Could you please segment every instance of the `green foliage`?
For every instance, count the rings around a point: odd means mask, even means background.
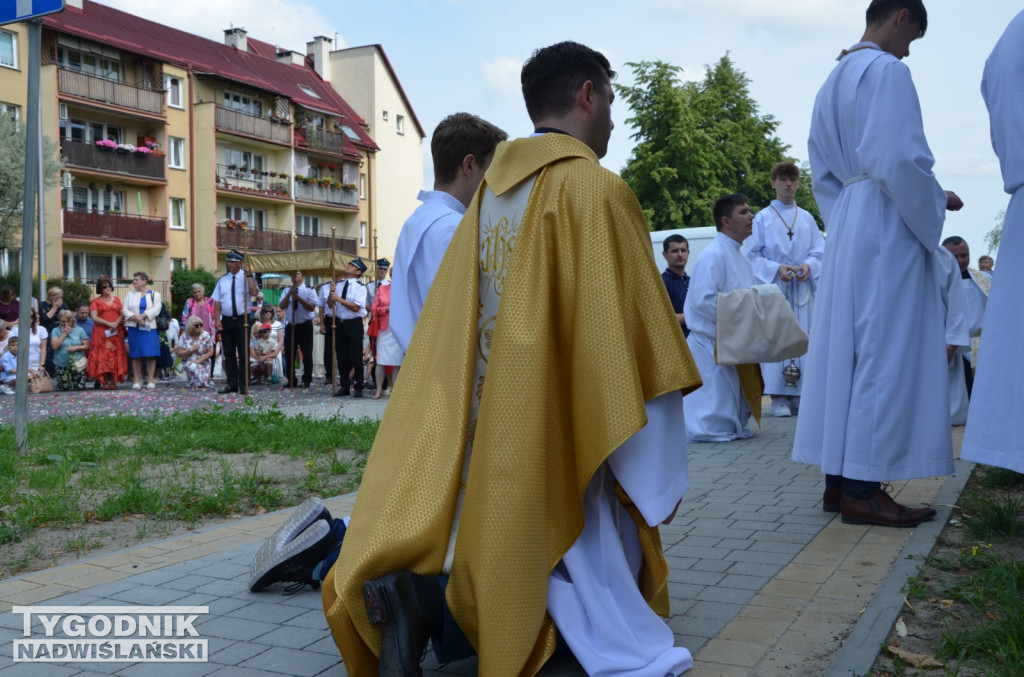
[[[23,201],[25,173],[25,152],[26,138],[25,125],[15,121],[9,116],[0,114],[0,248],[16,246],[20,240],[17,231],[22,225],[20,205]],[[52,187],[56,185],[62,164],[58,159],[57,146],[47,137],[43,137],[43,174],[45,187]]]
[[[215,274],[201,266],[194,269],[180,268],[171,272],[171,292],[172,302],[170,312],[172,317],[181,317],[186,299],[191,297],[191,286],[195,283],[203,284],[207,296],[211,295],[216,282]]]
[[[987,252],[989,255],[998,250],[1001,240],[1005,218],[1005,210],[1001,210],[997,215],[995,219],[995,225],[984,237],[984,241],[988,247]]]
[[[635,84],[630,87],[615,85],[634,115],[626,121],[637,130],[631,138],[637,143],[621,175],[637,195],[652,230],[713,225],[712,208],[717,198],[732,193],[746,193],[755,211],[765,206],[776,196],[770,185],[770,169],[779,161],[795,159],[787,155],[788,147],[775,136],[779,123],[772,115],[761,116],[749,92],[749,80],[744,73],[735,68],[727,53],[713,66],[706,66],[703,81],[680,83],[680,67],[658,61],[627,64],[634,70]],[[810,172],[804,166],[797,201],[822,223],[810,190]]]
[[[72,281],[65,278],[48,278],[46,288],[59,287],[64,291],[64,301],[73,312],[79,301],[90,302],[95,295],[93,287],[76,281]],[[20,284],[21,276],[20,271],[15,270],[5,276],[0,276],[0,286],[11,285],[17,295],[20,290]],[[37,276],[32,282],[32,295],[38,297],[39,281]]]

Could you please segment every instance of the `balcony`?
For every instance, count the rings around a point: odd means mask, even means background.
[[[252,170],[234,165],[226,165],[216,164],[217,188],[221,190],[228,190],[252,197],[263,197],[288,198],[288,180],[283,176],[278,176],[276,172],[257,170]]]
[[[313,127],[295,127],[295,146],[307,146],[310,150],[341,155],[345,155],[344,144],[344,134],[337,132],[333,132]]]
[[[295,247],[296,251],[304,251],[320,249],[331,249],[331,237],[327,236],[298,234],[295,238]],[[357,255],[357,241],[353,238],[334,237],[334,249],[339,252],[352,255]]]
[[[135,110],[155,115],[163,115],[164,92],[137,87],[126,83],[68,69],[60,68],[58,72],[58,86],[60,94],[66,94]]]
[[[220,106],[216,106],[215,123],[217,128],[222,131],[235,132],[262,139],[285,144],[291,144],[291,125],[286,122],[280,122],[267,117],[258,116]]]
[[[161,180],[165,180],[165,160],[164,156],[140,155],[101,148],[92,143],[63,139],[61,143],[61,155],[65,157],[69,166],[91,169],[110,173]]]
[[[324,204],[333,206],[358,208],[358,197],[356,191],[339,188],[327,187],[316,185],[310,185],[297,181],[295,187],[295,198],[300,201]]]
[[[105,212],[77,211],[64,208],[64,237],[104,240],[115,240],[123,242],[167,246],[166,227],[166,219],[136,216]]]
[[[246,246],[249,250],[270,251],[292,251],[292,235],[291,231],[275,230],[262,230],[230,228],[226,226],[217,226],[217,247],[221,249],[234,249],[243,250]]]

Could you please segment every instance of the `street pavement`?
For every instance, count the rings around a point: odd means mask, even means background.
[[[668,622],[679,644],[695,654],[691,677],[850,676],[866,673],[900,610],[903,586],[935,543],[972,466],[959,460],[953,477],[895,483],[896,500],[910,504],[934,503],[938,518],[913,530],[845,525],[821,509],[823,481],[817,469],[795,464],[789,458],[796,418],[771,419],[765,406],[764,427],[746,441],[689,445],[691,486],[674,521],[660,530],[669,565],[672,615]],[[259,545],[291,513],[287,510],[233,521],[184,535],[0,581],[0,675],[213,675],[220,677],[347,674],[325,623],[319,593],[309,589],[288,595],[280,585],[256,594],[247,590],[249,567]],[[209,613],[194,624],[200,638],[208,639],[208,661],[192,663],[13,663],[13,641],[24,638],[22,616],[12,613],[13,606],[40,605],[142,605],[209,606]],[[151,391],[57,394],[53,403],[37,404],[42,415],[74,415],[80,411],[119,410],[134,399],[149,398],[155,403],[199,397],[199,406],[247,406],[244,397],[195,394],[175,384]],[[277,403],[285,412],[321,416],[380,417],[388,400],[331,398],[327,386],[292,391],[266,386],[252,389],[251,399],[262,404]],[[424,675],[477,675],[476,659],[439,667],[428,651]],[[572,660],[549,662],[542,676],[584,675]],[[350,513],[356,494],[324,500],[335,517]],[[954,429],[955,447],[959,450],[961,429]],[[37,638],[43,630],[37,621],[31,629]]]

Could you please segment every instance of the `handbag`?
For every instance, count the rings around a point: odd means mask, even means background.
[[[156,329],[161,332],[166,332],[169,327],[169,321],[170,317],[165,304],[161,303],[161,308],[156,318],[155,323]],[[155,297],[149,292],[154,301],[155,304]]]
[[[45,393],[53,391],[52,380],[48,375],[44,375],[35,379],[34,379],[29,382],[29,393]]]
[[[77,372],[82,373],[86,371],[88,361],[86,356],[78,356],[71,361],[71,364]]]
[[[739,289],[717,295],[716,330],[716,360],[718,364],[727,365],[771,363],[798,357],[806,353],[808,344],[808,335],[799,324],[786,298],[775,284]]]

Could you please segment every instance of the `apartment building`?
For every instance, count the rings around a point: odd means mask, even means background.
[[[344,82],[330,83],[330,40],[319,36],[309,43],[305,54],[275,48],[237,28],[227,30],[222,44],[87,0],[68,0],[66,10],[43,18],[42,76],[43,134],[57,140],[66,163],[60,185],[45,194],[46,240],[44,244],[47,272],[90,283],[102,274],[121,280],[142,269],[165,287],[173,268],[201,266],[222,271],[226,254],[233,248],[272,252],[329,248],[370,259],[377,255],[377,203],[389,188],[379,180],[375,162],[384,149],[373,139],[370,126],[341,95]],[[26,39],[22,25],[0,28],[0,96],[0,106],[24,107]],[[12,45],[14,65],[3,63],[5,52],[5,39]]]

